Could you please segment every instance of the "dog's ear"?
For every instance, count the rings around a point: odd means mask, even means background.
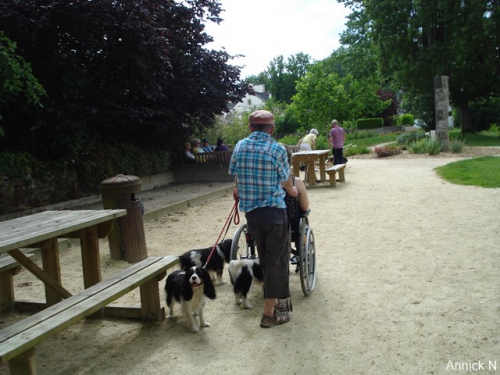
[[[188,301],[192,300],[193,294],[192,286],[189,280],[192,274],[193,273],[189,271],[185,273],[182,285],[182,296],[183,300]]]
[[[213,282],[209,273],[204,269],[203,269],[204,289],[204,293],[209,299],[214,300],[216,297],[216,291]]]
[[[229,263],[231,260],[231,253],[232,239],[227,239],[220,243],[219,245],[224,255],[224,259],[226,263]]]

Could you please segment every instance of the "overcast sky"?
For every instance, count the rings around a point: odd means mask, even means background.
[[[246,66],[242,70],[242,78],[252,75],[256,75],[265,70],[274,58],[281,55],[286,59],[291,56],[301,52],[309,55],[314,60],[321,60],[329,56],[333,51],[339,47],[339,34],[345,29],[346,15],[350,12],[335,0],[221,0],[222,8],[226,11],[221,13],[223,20],[220,25],[209,23],[205,31],[215,39],[208,47],[219,50],[223,46],[230,55],[242,54],[246,56],[231,61],[231,65]]]

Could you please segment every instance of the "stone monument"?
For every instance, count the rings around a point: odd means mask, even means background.
[[[437,76],[434,78],[435,98],[436,128],[437,134],[437,138],[442,144],[442,151],[449,151],[450,148],[449,135],[448,118],[449,114],[448,110],[449,106],[449,95],[448,76]]]

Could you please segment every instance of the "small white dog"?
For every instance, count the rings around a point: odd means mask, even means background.
[[[231,260],[229,264],[228,269],[235,297],[235,301],[236,305],[241,305],[241,308],[250,309],[253,307],[249,302],[247,296],[254,282],[255,282],[263,288],[263,272],[258,259],[242,259],[238,260]]]

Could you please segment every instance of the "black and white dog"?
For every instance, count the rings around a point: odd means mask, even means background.
[[[238,260],[231,260],[228,267],[228,270],[233,287],[236,305],[241,305],[242,308],[249,309],[253,307],[249,302],[247,296],[254,282],[263,288],[263,272],[258,259],[242,259]]]
[[[211,325],[204,319],[203,310],[207,299],[215,300],[216,296],[216,291],[210,276],[206,270],[200,267],[192,267],[186,271],[177,270],[172,272],[167,278],[165,286],[166,298],[166,303],[169,309],[168,319],[175,319],[173,308],[176,302],[181,304],[182,313],[186,321],[187,327],[194,333],[198,332],[200,327],[208,327]],[[199,315],[200,325],[199,328],[195,321],[194,315]]]
[[[232,239],[227,239],[218,244],[208,263],[205,267],[206,270],[215,275],[214,280],[217,279],[217,285],[223,285],[222,276],[225,264],[225,263],[229,263],[231,249]],[[190,250],[179,256],[180,266],[181,269],[186,271],[193,266],[203,267],[205,264],[212,250],[213,246],[207,248]]]

